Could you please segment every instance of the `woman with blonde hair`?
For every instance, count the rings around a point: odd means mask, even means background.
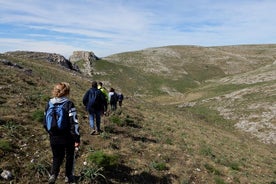
[[[58,176],[60,171],[60,167],[65,157],[66,158],[65,171],[66,176],[65,180],[69,183],[74,183],[74,162],[75,148],[79,146],[80,142],[80,138],[78,122],[76,109],[74,104],[68,97],[70,93],[70,87],[69,83],[64,82],[60,82],[53,87],[52,94],[53,98],[50,99],[46,106],[44,116],[44,127],[49,134],[51,147],[53,156],[53,161],[49,181],[50,184],[54,184]],[[62,119],[63,125],[61,129],[57,124],[53,125],[54,120],[48,118],[50,113],[49,114],[50,109],[55,109],[53,108],[58,108],[62,109],[63,115]],[[54,115],[57,116],[58,111],[55,111]],[[58,121],[55,119],[55,123]]]

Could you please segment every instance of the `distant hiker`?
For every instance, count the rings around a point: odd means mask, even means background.
[[[115,111],[117,109],[117,105],[118,99],[117,93],[116,93],[114,88],[111,88],[109,92],[109,104],[110,102],[111,111]]]
[[[105,96],[105,100],[106,104],[105,102],[104,107],[102,114],[104,114],[107,110],[108,95],[108,93],[106,89],[106,88],[103,87],[103,83],[101,82],[99,82],[98,87],[98,89],[100,89],[104,95]]]
[[[62,82],[55,85],[52,91],[53,98],[50,99],[46,106],[44,116],[44,127],[49,134],[51,147],[53,156],[53,161],[49,181],[49,183],[54,184],[58,176],[60,171],[60,167],[65,157],[66,158],[65,171],[65,180],[70,183],[74,183],[74,162],[75,148],[78,148],[80,144],[80,138],[78,122],[76,109],[74,103],[67,98],[70,92],[70,84]]]
[[[124,98],[124,97],[122,93],[118,93],[118,102],[120,107],[122,107],[122,102]]]
[[[104,95],[97,87],[97,82],[95,81],[92,82],[92,87],[86,92],[83,98],[83,103],[86,108],[86,109],[89,114],[89,121],[91,129],[91,135],[94,134],[98,134],[101,132],[102,132],[100,127],[101,121],[101,113],[103,112],[105,104],[107,103]],[[96,127],[95,124],[95,120],[96,122]]]

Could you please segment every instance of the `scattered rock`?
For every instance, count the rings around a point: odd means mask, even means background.
[[[3,170],[2,174],[1,172],[1,177],[7,180],[13,179],[12,178],[12,173],[11,172],[7,170]]]

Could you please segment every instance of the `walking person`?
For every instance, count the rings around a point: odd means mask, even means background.
[[[118,98],[117,93],[116,93],[114,88],[111,88],[109,92],[109,102],[111,107],[111,111],[115,111],[117,108],[117,104]]]
[[[60,167],[63,162],[64,158],[66,158],[65,169],[65,174],[66,176],[65,181],[68,183],[74,183],[74,176],[75,148],[79,147],[80,143],[80,138],[78,122],[76,109],[74,103],[68,98],[70,91],[70,87],[69,83],[64,82],[60,82],[53,87],[52,94],[53,98],[50,99],[46,106],[44,116],[44,127],[49,134],[50,139],[50,143],[53,156],[52,166],[50,174],[49,183],[54,184],[55,183],[60,171]]]
[[[99,91],[100,89],[103,94],[104,94],[105,98],[105,102],[103,108],[104,106],[103,110],[102,115],[106,114],[104,113],[107,112],[107,105],[108,97],[108,93],[106,89],[106,88],[103,87],[103,83],[101,82],[99,82],[98,87]]]
[[[97,82],[95,81],[92,82],[92,87],[87,91],[83,97],[83,103],[89,115],[89,121],[91,129],[91,135],[96,134],[98,134],[102,132],[101,127],[101,114],[104,108],[104,106],[106,103],[106,101],[103,93],[97,87]],[[95,123],[96,121],[96,125]]]
[[[122,102],[124,98],[123,94],[121,93],[119,93],[118,96],[118,103],[121,108],[122,106]]]

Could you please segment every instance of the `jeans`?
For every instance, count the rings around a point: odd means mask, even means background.
[[[100,128],[101,115],[101,111],[96,111],[93,113],[89,114],[89,119],[90,127],[93,128],[94,128],[94,120],[96,120],[96,127],[97,131],[98,131],[102,130]]]

